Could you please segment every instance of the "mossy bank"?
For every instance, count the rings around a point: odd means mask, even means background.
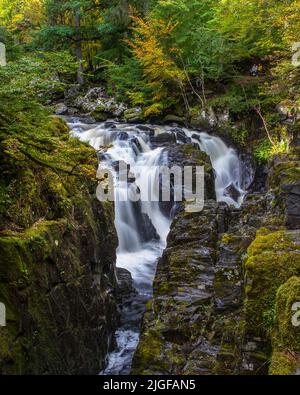
[[[46,118],[46,123],[40,129],[45,128],[44,134],[17,135],[13,142],[10,136],[4,144],[5,148],[1,160],[5,175],[2,181],[1,192],[6,198],[1,200],[0,269],[0,301],[6,305],[7,326],[0,329],[0,371],[4,374],[98,374],[103,367],[106,355],[114,341],[113,334],[119,319],[115,298],[115,255],[117,240],[114,224],[113,205],[100,203],[95,196],[97,184],[95,177],[97,161],[93,150],[75,140],[70,140],[68,126],[60,118]]]

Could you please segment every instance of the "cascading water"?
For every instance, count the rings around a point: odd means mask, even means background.
[[[240,207],[243,201],[245,194],[241,187],[241,182],[240,161],[236,152],[233,148],[228,148],[226,144],[219,138],[203,132],[197,133],[185,130],[186,135],[190,137],[193,143],[198,145],[200,149],[208,154],[211,160],[213,168],[214,169],[216,178],[215,183],[216,195],[217,201],[224,201],[229,205],[233,205],[236,207]],[[236,197],[235,199],[227,193],[230,192],[229,188],[231,188],[232,195]]]
[[[124,268],[130,271],[138,296],[123,306],[121,325],[116,334],[117,348],[109,355],[107,369],[101,374],[110,374],[117,375],[130,373],[132,359],[139,340],[140,324],[146,303],[152,296],[152,286],[155,274],[157,260],[164,250],[171,222],[160,210],[158,198],[153,201],[141,201],[139,206],[130,201],[122,201],[122,197],[127,196],[127,182],[118,180],[115,172],[115,221],[119,242],[117,254],[117,267]],[[147,129],[137,126],[112,122],[88,125],[75,118],[67,119],[72,130],[72,136],[90,144],[97,150],[101,149],[105,151],[102,155],[100,167],[112,169],[117,162],[122,162],[127,164],[138,188],[142,192],[146,190],[150,181],[155,178],[158,166],[166,161],[165,152],[163,148],[152,149]],[[221,139],[204,133],[183,129],[187,138],[210,156],[216,176],[216,192],[217,200],[226,202],[237,207],[241,205],[245,193],[241,188],[240,165],[238,157],[235,151],[227,146]],[[142,240],[140,228],[142,219],[141,214],[146,216],[158,234],[160,240]],[[172,134],[172,127],[154,127],[156,133],[166,132]],[[228,194],[228,188],[233,188],[236,199]],[[157,193],[152,184],[148,189],[152,195]]]

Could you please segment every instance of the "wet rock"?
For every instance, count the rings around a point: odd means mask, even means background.
[[[175,129],[171,131],[176,134],[176,137],[177,141],[186,144],[190,144],[191,142],[191,138],[187,137],[184,131],[180,129]]]
[[[224,192],[225,196],[231,197],[233,200],[237,202],[241,195],[240,191],[238,189],[234,184],[230,184],[225,190]]]
[[[129,136],[127,132],[121,131],[119,132],[118,133],[118,139],[122,141],[125,141],[129,139]]]
[[[286,224],[289,229],[300,229],[300,176],[298,184],[291,184],[283,185],[282,189],[285,202]]]
[[[139,224],[139,232],[142,242],[147,242],[160,240],[160,238],[148,215],[142,212],[140,218],[137,219]]]
[[[164,117],[163,122],[167,124],[174,123],[183,124],[183,126],[186,122],[186,119],[183,117],[182,117],[175,115],[174,115],[171,114]]]
[[[119,303],[123,303],[133,297],[137,295],[137,292],[133,285],[133,280],[130,272],[127,270],[123,268],[117,268],[117,281],[118,285],[117,292]]]
[[[248,154],[247,152],[242,152],[244,153],[240,153],[239,157],[241,165],[241,167],[240,171],[242,175],[241,188],[246,191],[249,191],[253,186],[254,185],[256,176],[258,175],[257,172],[256,166],[252,157],[252,154]]]
[[[56,105],[55,114],[58,115],[66,115],[68,112],[68,108],[64,103],[60,103]]]
[[[147,125],[136,125],[136,128],[142,131],[149,133],[150,136],[154,136],[155,132],[155,128]]]
[[[67,113],[69,116],[73,116],[79,113],[79,110],[77,108],[73,107],[69,107],[67,111]],[[96,122],[94,121],[94,119],[92,123]]]
[[[0,279],[1,287],[0,298],[7,306],[11,306],[12,321],[8,323],[7,334],[1,333],[1,344],[7,344],[8,356],[1,347],[0,360],[0,370],[2,374],[98,374],[104,365],[107,352],[111,346],[118,319],[117,301],[115,296],[116,282],[114,275],[115,255],[117,240],[113,224],[111,213],[105,212],[99,201],[89,201],[86,194],[85,200],[78,202],[79,206],[74,207],[72,225],[65,219],[48,221],[44,220],[24,233],[10,238],[0,237],[0,249],[2,258],[9,266],[8,272],[2,266]],[[25,285],[21,287],[17,285],[24,275],[18,268],[18,262],[22,262],[26,271]],[[22,328],[18,338],[11,335],[16,328]],[[18,251],[18,240],[23,240],[22,255]]]
[[[104,125],[106,127],[104,128],[115,129],[117,127],[114,121],[106,121]]]
[[[132,108],[124,111],[124,115],[123,113],[124,118],[127,122],[131,122],[133,123],[141,121],[142,117],[143,119],[142,113],[142,109],[139,107],[135,107],[137,108]]]
[[[269,341],[246,329],[251,315],[247,316],[244,311],[245,302],[244,291],[250,284],[244,281],[242,262],[248,248],[256,235],[256,231],[260,226],[268,224],[281,226],[283,221],[279,217],[271,194],[262,195],[258,193],[246,197],[244,205],[241,209],[230,208],[224,203],[207,200],[203,211],[198,213],[187,213],[182,206],[175,216],[167,242],[167,248],[159,261],[154,286],[154,298],[144,317],[141,340],[134,358],[133,373],[141,374],[266,374],[269,355]]]
[[[151,142],[155,144],[175,143],[176,143],[176,138],[174,134],[169,132],[164,132],[162,133],[156,134],[156,135],[151,137]]]

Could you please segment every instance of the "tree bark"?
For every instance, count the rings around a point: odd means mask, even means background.
[[[77,61],[79,62],[79,64],[77,72],[77,80],[80,85],[83,85],[85,81],[84,76],[83,60],[82,47],[82,41],[80,29],[81,27],[81,19],[80,10],[78,10],[75,15],[76,38],[76,47],[75,49]]]

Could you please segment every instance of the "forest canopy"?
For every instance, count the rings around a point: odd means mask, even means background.
[[[61,62],[70,66],[70,56],[74,66],[67,80],[76,80],[81,85],[96,84],[105,86],[109,94],[130,105],[142,107],[145,118],[180,109],[186,113],[192,113],[194,106],[203,108],[215,105],[225,108],[233,114],[237,114],[258,110],[266,115],[266,121],[272,128],[277,122],[267,115],[275,104],[288,98],[299,104],[299,92],[296,88],[292,93],[285,89],[286,81],[293,81],[298,86],[299,76],[291,61],[293,45],[300,41],[300,0],[96,0],[0,0],[0,40],[6,44],[9,62],[33,58],[42,53],[61,53]],[[249,78],[252,64],[260,65],[260,79]]]

